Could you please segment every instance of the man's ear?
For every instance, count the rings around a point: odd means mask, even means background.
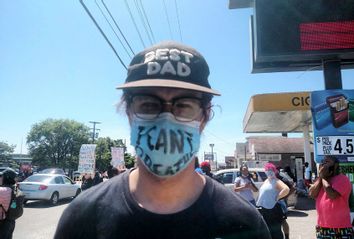
[[[204,111],[203,114],[202,121],[201,119],[200,132],[202,132],[203,131],[207,123],[209,122],[212,111],[211,113],[211,103],[209,103],[203,111]]]
[[[129,124],[131,126],[133,114],[131,110],[127,109],[126,112]]]

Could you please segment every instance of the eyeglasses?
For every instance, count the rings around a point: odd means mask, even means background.
[[[185,97],[175,98],[170,101],[166,101],[156,96],[150,95],[134,95],[130,97],[131,108],[136,116],[141,119],[147,120],[151,120],[157,118],[161,113],[165,111],[165,105],[169,106],[171,112],[174,116],[176,120],[184,122],[189,122],[194,120],[200,116],[202,112],[202,98]]]

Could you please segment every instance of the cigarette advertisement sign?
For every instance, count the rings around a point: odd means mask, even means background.
[[[323,159],[325,155],[333,155],[337,157],[341,163],[354,162],[354,90],[325,90],[323,91],[315,91],[311,93],[311,106],[313,126],[315,152],[316,154],[315,159],[317,163],[320,163]]]
[[[96,144],[83,144],[80,149],[79,159],[79,163],[78,170],[81,174],[88,173],[92,173],[90,174],[94,175],[95,169],[95,152]]]
[[[111,153],[112,157],[111,164],[113,167],[120,167],[125,166],[124,155],[124,148],[122,147],[111,147]]]

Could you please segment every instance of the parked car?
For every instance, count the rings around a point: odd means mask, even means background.
[[[228,188],[233,191],[234,191],[234,183],[236,178],[241,174],[239,168],[231,168],[233,169],[228,169],[220,170],[214,173],[214,178],[223,184]],[[267,179],[267,177],[265,173],[264,168],[248,168],[250,174],[254,183],[258,189],[262,186],[263,182]],[[295,193],[292,193],[288,198],[288,206],[290,206],[294,205],[296,201],[296,197]],[[254,192],[254,196],[256,200],[258,196],[258,192]]]
[[[220,170],[215,173],[214,172],[214,177],[228,188],[233,191],[235,179],[239,176],[241,175],[240,170],[239,168],[231,168],[233,169],[228,169]],[[266,179],[267,177],[263,168],[248,168],[249,172],[252,177],[252,179],[257,188],[260,188],[263,183]]]
[[[65,171],[63,169],[59,168],[49,168],[47,169],[42,170],[38,173],[45,174],[57,174],[66,175]]]
[[[19,183],[18,186],[20,190],[25,196],[25,202],[28,200],[45,200],[49,201],[52,205],[56,205],[60,199],[66,198],[75,197],[79,195],[81,191],[80,186],[64,175],[54,174],[35,174],[25,179],[24,181]]]

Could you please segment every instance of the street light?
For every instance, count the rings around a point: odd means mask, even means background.
[[[214,164],[214,155],[213,150],[214,144],[212,143],[208,145],[211,147],[212,161]],[[215,162],[215,166],[217,170],[217,162]]]

